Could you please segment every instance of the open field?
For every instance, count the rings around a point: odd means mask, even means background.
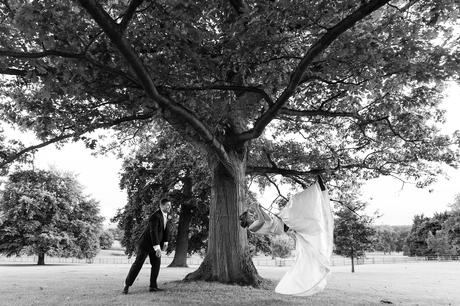
[[[249,305],[253,306],[266,305],[378,305],[384,300],[401,305],[460,305],[460,262],[419,262],[421,263],[359,265],[355,274],[350,273],[349,266],[334,267],[326,290],[312,297],[299,297],[285,296],[274,293],[272,288],[268,290],[210,283],[183,283],[178,281],[196,268],[170,268],[162,267],[159,278],[160,286],[167,290],[159,293],[148,293],[149,264],[145,266],[127,296],[121,294],[124,279],[129,269],[129,265],[61,264],[42,266],[23,264],[0,264],[0,305],[7,305],[223,305]],[[285,272],[286,267],[258,267],[260,274],[276,283]]]
[[[411,257],[405,256],[401,253],[384,254],[382,253],[366,253],[365,258],[361,258],[354,263],[359,264],[387,264],[404,263],[426,261],[426,257]],[[134,257],[128,258],[123,249],[119,248],[120,249],[101,250],[97,256],[93,260],[93,264],[130,264],[134,261]],[[274,259],[270,256],[266,256],[262,254],[251,258],[256,266],[290,266],[296,261],[294,256],[283,259],[278,258]],[[5,263],[36,263],[38,259],[37,256],[23,256],[17,257],[14,256],[10,257],[0,256],[0,264]],[[86,259],[68,258],[55,258],[46,256],[44,261],[48,264],[67,264],[86,263]],[[351,265],[350,259],[334,254],[331,259],[331,266],[336,266]],[[188,265],[199,265],[202,261],[202,257],[195,254],[187,258]],[[173,253],[162,258],[162,262],[166,265],[173,261],[174,255]]]

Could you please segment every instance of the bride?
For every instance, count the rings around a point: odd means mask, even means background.
[[[240,216],[240,225],[257,234],[269,234],[280,235],[290,229],[294,232],[296,243],[296,261],[283,277],[275,289],[276,293],[305,296],[312,295],[321,291],[325,288],[327,281],[327,276],[330,272],[330,258],[332,254],[333,236],[333,219],[327,190],[320,176],[318,176],[318,180],[312,185],[301,192],[294,195],[283,209],[276,215],[272,217],[256,205],[257,220],[252,220],[247,211]]]

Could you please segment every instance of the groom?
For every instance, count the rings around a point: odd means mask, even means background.
[[[171,204],[170,200],[163,198],[160,202],[160,209],[155,212],[149,219],[148,225],[145,229],[138,243],[139,244],[135,261],[132,265],[125,281],[125,286],[123,290],[123,294],[128,294],[129,288],[131,286],[138,275],[142,267],[147,256],[149,257],[151,265],[151,270],[149,292],[163,291],[157,287],[157,279],[159,272],[161,261],[161,249],[166,250],[168,242],[168,232],[166,227],[167,219],[167,214],[170,212]]]

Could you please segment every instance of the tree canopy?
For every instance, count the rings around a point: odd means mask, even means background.
[[[72,175],[53,171],[35,170],[26,170],[12,173],[9,177],[0,199],[0,210],[2,222],[0,222],[0,253],[10,256],[23,254],[38,255],[39,259],[38,264],[44,264],[44,255],[54,256],[86,258],[90,259],[96,256],[99,250],[99,236],[102,230],[102,223],[103,219],[99,214],[98,202],[83,195],[81,186]]]
[[[443,120],[442,111],[436,109],[443,88],[442,82],[456,78],[458,70],[458,46],[453,28],[456,23],[453,2],[411,1],[328,2],[308,1],[230,1],[217,4],[212,1],[110,1],[68,1],[3,1],[0,7],[3,14],[0,52],[1,72],[5,76],[2,88],[2,119],[34,132],[46,143],[69,138],[78,138],[86,131],[109,126],[126,127],[128,121],[138,128],[150,120],[162,118],[191,139],[208,145],[224,160],[228,159],[227,146],[259,137],[269,123],[276,119],[272,136],[298,134],[293,139],[280,137],[263,144],[267,150],[250,154],[258,157],[248,172],[271,172],[294,176],[315,170],[362,168],[365,173],[404,174],[420,179],[436,171],[428,161],[441,161],[454,165],[457,155],[446,147],[452,140],[440,134],[432,123]],[[21,145],[4,143],[2,158],[4,164],[23,153]],[[297,169],[288,168],[295,160]],[[89,146],[96,144],[85,138]]]

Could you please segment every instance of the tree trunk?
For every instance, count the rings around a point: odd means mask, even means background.
[[[189,231],[189,227],[191,222],[192,214],[191,212],[193,207],[189,205],[182,205],[179,219],[178,230],[176,238],[176,247],[175,251],[174,258],[169,267],[187,267],[187,255],[188,249]]]
[[[194,206],[190,204],[182,204],[179,219],[178,230],[176,238],[176,248],[174,258],[169,267],[187,267],[187,258],[189,235],[189,229],[192,217],[192,213]],[[191,197],[192,181],[190,177],[187,177],[184,181],[184,193],[186,193],[185,198]]]
[[[45,254],[43,253],[39,253],[38,256],[38,261],[37,265],[45,265],[45,260],[44,262],[45,256]]]
[[[351,261],[352,271],[350,272],[354,273],[355,272],[354,265],[354,257],[353,248],[351,248]]]
[[[246,159],[232,158],[231,171],[220,162],[214,161],[209,162],[213,174],[212,181],[212,185],[208,247],[206,256],[198,269],[185,277],[185,281],[195,280],[214,281],[225,283],[233,283],[258,287],[262,284],[263,280],[259,275],[250,257],[246,229],[241,228],[239,224],[239,216],[243,211],[245,195],[245,175]]]

